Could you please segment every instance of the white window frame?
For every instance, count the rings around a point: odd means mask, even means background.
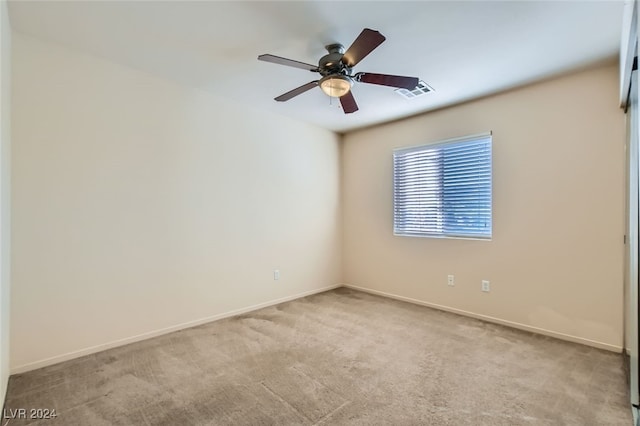
[[[393,232],[395,236],[408,237],[433,238],[460,239],[466,239],[487,241],[491,241],[493,236],[493,152],[493,135],[491,131],[477,134],[437,141],[435,142],[414,146],[397,148],[393,150]],[[396,154],[414,152],[427,150],[450,144],[458,144],[467,141],[471,142],[479,139],[483,139],[488,137],[491,141],[491,152],[489,161],[491,181],[490,184],[490,208],[489,233],[484,235],[479,235],[475,233],[457,233],[435,232],[398,232],[396,224],[396,215],[397,211],[396,200],[396,171],[395,158]],[[440,209],[437,214],[440,216],[444,215],[444,210]]]

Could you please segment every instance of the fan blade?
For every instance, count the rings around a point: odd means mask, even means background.
[[[381,85],[400,88],[404,88],[410,90],[416,88],[419,82],[419,78],[372,73],[357,73],[354,77],[356,81],[372,84]]]
[[[292,98],[305,92],[317,86],[319,81],[313,81],[294,89],[279,96],[273,99],[277,101],[282,102],[287,101]]]
[[[343,55],[342,62],[349,67],[353,67],[382,43],[387,39],[382,34],[377,31],[365,28]]]
[[[348,92],[340,98],[340,100],[344,113],[347,114],[355,112],[359,109],[353,95],[351,91]]]
[[[297,61],[277,56],[268,54],[264,54],[259,56],[258,55],[258,60],[269,62],[277,64],[289,66],[303,69],[316,72],[319,68],[317,66]]]

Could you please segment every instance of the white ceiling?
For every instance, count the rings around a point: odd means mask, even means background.
[[[383,2],[377,1],[234,2],[97,1],[57,2],[11,1],[9,8],[12,27],[16,31],[52,41],[173,80],[188,86],[204,89],[250,106],[271,111],[341,132],[426,111],[492,93],[616,57],[620,42],[623,2],[612,1],[440,1]],[[365,26],[380,31],[388,39],[353,70],[420,77],[437,90],[418,99],[406,100],[387,87],[357,83],[352,90],[361,110],[349,115],[343,114],[336,99],[332,101],[317,88],[284,103],[273,101],[274,97],[317,78],[315,74],[304,70],[257,61],[258,54],[268,53],[314,64],[325,54],[324,45],[340,41],[347,48]]]

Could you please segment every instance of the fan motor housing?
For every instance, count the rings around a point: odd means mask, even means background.
[[[325,47],[329,53],[321,58],[318,65],[318,71],[321,75],[326,76],[334,74],[340,74],[349,75],[351,70],[341,61],[344,53],[344,47],[340,44],[330,44]]]

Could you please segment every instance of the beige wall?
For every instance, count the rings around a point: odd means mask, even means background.
[[[13,52],[13,264],[11,358],[12,371],[22,371],[231,312],[318,290],[340,283],[341,274],[339,137],[330,132],[275,115],[248,109],[206,93],[187,89],[156,77],[16,34]],[[280,269],[281,280],[273,281],[273,269]]]
[[[621,349],[623,330],[624,115],[618,107],[618,67],[610,65],[570,75],[409,119],[348,134],[344,137],[343,158],[344,281],[348,284],[423,302],[614,350]],[[396,237],[392,233],[392,149],[420,144],[493,130],[493,241]],[[481,293],[482,279],[491,280],[491,293]],[[455,287],[446,286],[448,274],[455,274]]]
[[[11,132],[10,128],[11,116],[11,32],[6,1],[0,1],[0,8],[0,401],[4,402],[9,374],[9,347],[10,295],[10,183]]]

